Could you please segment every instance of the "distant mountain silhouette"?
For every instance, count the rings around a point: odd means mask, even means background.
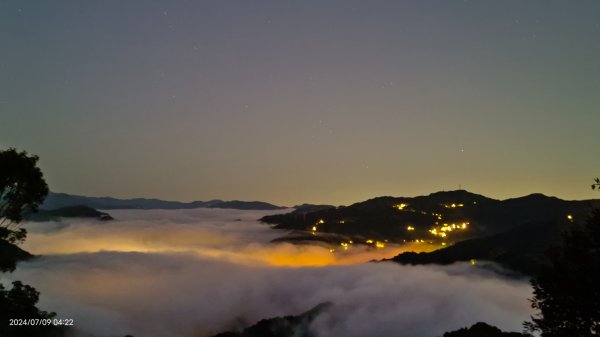
[[[316,211],[327,209],[335,208],[335,206],[331,205],[327,205],[323,204],[319,205],[313,204],[308,204],[304,203],[306,204],[297,205],[292,208],[296,209],[291,213],[298,214],[303,214]]]
[[[108,214],[109,213],[102,212],[90,207],[82,205],[78,205],[76,206],[68,206],[50,210],[48,209],[42,209],[35,213],[31,214],[26,217],[28,221],[51,221],[56,220],[62,217],[73,218],[93,218],[102,221],[106,221],[113,220],[113,217]]]
[[[319,314],[328,309],[332,305],[329,303],[322,303],[306,312],[296,316],[289,316],[264,319],[240,332],[228,332],[220,333],[212,337],[315,337],[315,335],[308,330],[310,324]]]
[[[71,206],[77,206],[82,205],[102,210],[119,209],[181,209],[204,208],[221,208],[247,210],[276,210],[285,208],[264,202],[256,201],[225,201],[219,200],[186,202],[168,201],[157,199],[147,199],[143,198],[127,199],[118,199],[110,197],[91,197],[50,192],[41,208],[44,209],[54,209]]]

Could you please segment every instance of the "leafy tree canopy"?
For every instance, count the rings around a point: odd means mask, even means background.
[[[39,206],[43,201],[49,191],[41,170],[37,167],[38,157],[34,155],[30,155],[25,151],[18,152],[15,148],[11,148],[0,152],[0,238],[11,243],[21,242],[25,239],[26,233],[24,229],[19,229],[15,228],[23,219],[23,214],[37,211]]]
[[[19,152],[13,148],[0,152],[0,271],[13,271],[16,260],[30,255],[13,244],[25,240],[26,232],[23,228],[18,228],[18,224],[23,220],[24,213],[36,212],[38,208],[48,193],[48,188],[41,171],[37,166],[38,157],[34,155],[28,155],[26,151]],[[10,290],[6,289],[0,282],[0,336],[7,337],[27,336],[32,337],[48,337],[61,336],[65,329],[51,325],[10,325],[10,319],[52,319],[56,314],[40,310],[35,306],[39,299],[39,292],[32,287],[24,284],[19,281],[14,281]]]
[[[0,284],[0,336],[13,337],[21,336],[40,337],[61,336],[65,329],[60,327],[56,327],[51,324],[41,325],[9,325],[9,319],[52,319],[57,315],[39,310],[35,305],[39,299],[39,292],[32,287],[24,284],[19,281],[13,281],[13,286],[10,290],[6,290],[2,284]]]
[[[600,336],[600,281],[600,209],[594,209],[583,228],[574,228],[564,235],[562,246],[553,248],[547,252],[548,262],[531,282],[534,290],[534,296],[531,301],[532,307],[539,312],[536,317],[532,317],[532,322],[525,322],[525,327],[532,332],[540,332],[542,337],[558,337],[566,336],[575,337]]]

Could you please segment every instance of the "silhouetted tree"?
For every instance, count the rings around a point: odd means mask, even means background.
[[[48,324],[44,326],[40,325],[10,325],[9,319],[51,319],[55,317],[55,314],[40,310],[34,305],[38,302],[39,296],[39,292],[32,287],[21,283],[20,281],[14,281],[12,289],[6,291],[2,284],[0,284],[0,316],[2,316],[2,323],[0,326],[0,336],[12,337],[21,336],[41,337],[44,336],[59,336],[63,329]]]
[[[0,271],[13,271],[17,261],[30,255],[20,249],[13,244],[23,242],[26,236],[26,229],[18,227],[25,213],[36,212],[40,204],[48,193],[48,188],[41,171],[37,166],[38,156],[28,155],[26,151],[19,152],[13,148],[0,152]]]
[[[11,243],[21,242],[25,239],[26,233],[24,229],[16,227],[22,220],[25,213],[37,212],[39,204],[43,202],[49,191],[41,171],[37,166],[38,157],[34,155],[28,155],[26,151],[19,152],[13,148],[8,149],[0,152],[0,238]]]
[[[48,188],[41,171],[37,166],[38,156],[28,155],[26,151],[18,152],[13,148],[0,152],[0,251],[3,255],[0,259],[0,269],[4,271],[14,269],[15,260],[22,254],[28,254],[13,245],[22,241],[26,238],[26,230],[18,227],[25,213],[36,212],[38,208],[48,193]],[[52,319],[56,314],[39,310],[35,305],[39,298],[39,293],[33,287],[26,285],[19,281],[13,281],[11,290],[7,290],[0,282],[0,336],[7,337],[28,336],[32,337],[53,336],[59,336],[64,329],[50,325],[10,325],[10,319]]]
[[[543,337],[568,337],[600,336],[600,209],[594,209],[583,228],[575,228],[564,234],[562,245],[547,251],[548,263],[543,266],[539,274],[531,281],[534,291],[534,296],[531,300],[532,307],[540,312],[531,322],[525,322],[525,327],[532,332],[539,331]]]

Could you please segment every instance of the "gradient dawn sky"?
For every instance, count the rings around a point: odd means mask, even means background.
[[[40,163],[52,191],[95,196],[152,197],[176,200],[243,199],[291,205],[304,202],[346,204],[381,195],[412,196],[459,188],[501,199],[537,192],[569,199],[598,198],[589,186],[600,172],[600,1],[509,0],[487,1],[281,1],[0,1],[0,148],[15,147],[41,156]]]

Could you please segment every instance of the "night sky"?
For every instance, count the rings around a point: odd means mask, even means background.
[[[39,155],[42,169],[52,191],[98,196],[149,197],[177,200],[237,199],[262,200],[287,206],[304,202],[346,204],[381,195],[412,196],[460,187],[498,199],[538,192],[568,199],[598,198],[589,186],[600,171],[600,1],[422,1],[12,1],[0,0],[0,148],[15,147]]]

